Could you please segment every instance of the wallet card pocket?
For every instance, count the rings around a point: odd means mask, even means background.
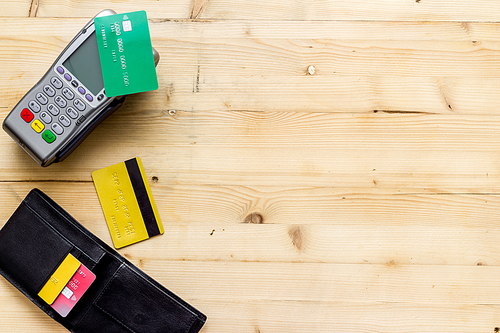
[[[73,248],[74,247],[49,226],[45,223],[24,204],[22,203],[0,232],[0,270],[12,283],[31,295],[36,295],[50,276]]]
[[[182,333],[191,332],[195,325],[199,317],[189,309],[180,303],[170,295],[127,266],[123,264],[117,271],[106,287],[101,293],[94,303],[95,306],[130,331],[137,333],[143,332],[154,333],[166,332],[173,333]]]

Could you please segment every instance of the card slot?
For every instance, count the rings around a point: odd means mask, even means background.
[[[90,270],[94,270],[93,269],[97,264],[87,255],[77,248],[75,247],[73,247],[73,248],[70,252],[78,261]]]
[[[202,320],[182,301],[174,295],[167,292],[152,280],[146,278],[138,272],[124,263],[115,273],[112,278],[94,302],[97,308],[131,332],[137,333],[142,332],[156,333],[163,332],[188,332],[204,322],[204,317]]]
[[[0,271],[7,275],[27,292],[32,295],[37,294],[59,265],[74,247],[40,219],[37,215],[32,213],[28,206],[22,203],[0,232]]]
[[[107,252],[95,267],[86,266],[96,275],[96,279],[65,319],[71,327],[79,326],[79,322],[84,318],[87,312],[91,311],[93,307],[91,305],[93,302],[99,295],[113,277],[115,272],[117,271],[122,263],[118,258]],[[90,330],[86,332],[94,332]]]

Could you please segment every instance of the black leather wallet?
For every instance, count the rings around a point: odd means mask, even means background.
[[[33,189],[23,201],[5,225],[0,231],[0,273],[34,303],[51,317],[72,332],[79,333],[99,332],[114,333],[154,333],[158,332],[173,333],[194,333],[199,332],[207,317],[151,278],[91,233],[39,189]],[[66,317],[60,316],[52,307],[39,297],[38,293],[68,254],[72,255],[96,275],[96,279]]]

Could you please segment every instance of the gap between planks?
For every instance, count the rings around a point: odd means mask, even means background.
[[[28,17],[36,17],[37,15],[38,8],[39,6],[39,1],[41,0],[32,0],[30,8]]]

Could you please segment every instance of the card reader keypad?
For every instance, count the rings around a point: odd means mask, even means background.
[[[20,115],[25,122],[30,124],[32,130],[41,134],[42,139],[49,143],[54,142],[58,136],[75,126],[80,126],[85,117],[79,113],[87,110],[87,104],[80,98],[76,97],[74,91],[64,84],[62,80],[56,76],[52,76],[47,84],[43,85],[42,89],[35,94],[35,99],[29,101],[27,107],[22,110]],[[66,72],[64,77],[70,85],[71,76]],[[86,92],[81,86],[79,91],[82,95]],[[60,70],[57,68],[58,72],[62,74]]]
[[[77,119],[79,115],[77,111],[72,107],[69,107],[66,109],[66,113],[73,119]]]

